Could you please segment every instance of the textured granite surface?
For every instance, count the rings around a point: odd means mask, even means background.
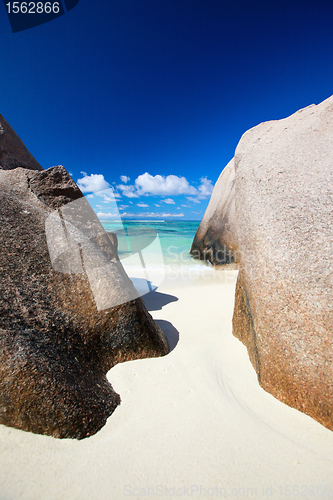
[[[101,428],[120,402],[120,397],[113,390],[106,378],[107,371],[117,363],[128,360],[165,355],[169,350],[166,338],[147,311],[118,259],[115,236],[105,233],[99,221],[80,191],[63,167],[54,167],[41,172],[20,168],[0,171],[0,210],[1,214],[0,237],[0,423],[20,429],[62,438],[83,438],[94,434]]]
[[[333,224],[333,96],[316,106],[312,105],[282,120],[263,123],[245,133],[239,143],[235,153],[237,230],[240,255],[240,272],[238,277],[233,325],[234,334],[245,343],[262,387],[285,403],[306,413],[333,431]]]
[[[13,129],[3,117],[0,113],[0,169],[9,170],[19,167],[26,168],[33,170],[43,170],[42,166],[40,165],[30,153],[19,137]]]
[[[212,263],[210,264],[219,265],[237,261],[237,254],[238,244],[236,227],[235,208],[235,177],[234,160],[233,158],[223,170],[216,183],[209,203],[203,218],[196,233],[190,252],[194,257]]]

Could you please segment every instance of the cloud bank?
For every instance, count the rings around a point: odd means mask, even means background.
[[[133,185],[125,184],[121,184],[117,186],[124,196],[131,198],[138,197],[144,195],[176,196],[179,195],[191,195],[203,199],[211,195],[213,188],[212,182],[205,177],[201,178],[199,187],[197,188],[190,184],[186,178],[182,176],[170,175],[166,176],[158,175],[153,176],[147,172],[138,176]],[[126,176],[121,176],[122,181],[125,177],[128,179]],[[164,202],[168,203],[165,199]]]
[[[82,177],[76,182],[87,198],[91,199],[99,218],[104,219],[135,218],[157,218],[186,217],[182,210],[191,208],[192,204],[199,204],[210,196],[213,190],[213,183],[206,177],[202,177],[199,184],[193,185],[183,176],[171,175],[152,175],[147,172],[138,176],[132,184],[129,183],[130,177],[123,175],[119,176],[122,183],[112,187],[105,179],[103,174],[93,174],[89,175],[85,172],[81,172]],[[158,208],[169,206],[167,211],[155,212],[145,211],[136,211],[140,209],[149,209],[150,201]],[[129,206],[124,199],[118,207],[116,200],[126,196],[128,203],[132,205],[133,212],[125,212]],[[159,197],[155,200],[147,200],[147,197]],[[176,200],[176,195],[181,198]]]

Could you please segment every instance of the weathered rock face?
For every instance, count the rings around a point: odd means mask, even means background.
[[[234,159],[232,159],[224,169],[216,183],[208,206],[195,236],[190,252],[194,257],[211,263],[215,265],[219,265],[237,261],[237,252],[238,246],[235,215],[235,180]]]
[[[63,167],[54,167],[46,171],[38,172],[26,169],[0,170],[0,207],[1,215],[0,238],[0,423],[28,431],[64,438],[84,438],[97,432],[120,402],[120,396],[114,392],[105,375],[110,368],[119,362],[141,358],[165,355],[169,349],[165,336],[150,316],[119,261],[115,247],[116,239],[107,235],[80,191]]]
[[[235,153],[237,231],[241,256],[233,322],[233,332],[247,347],[261,386],[283,402],[309,415],[333,431],[333,237],[333,96],[317,106],[312,105],[283,120],[263,123],[245,133],[241,139]]]
[[[26,168],[33,170],[44,170],[41,166],[29,152],[21,140],[12,128],[3,117],[0,113],[0,169],[9,170],[19,167]]]

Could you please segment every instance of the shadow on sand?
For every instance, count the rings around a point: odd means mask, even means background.
[[[164,333],[167,339],[170,348],[170,352],[175,348],[179,340],[179,333],[177,329],[169,322],[164,320],[155,320],[155,322],[161,329]]]
[[[148,310],[148,311],[152,311],[161,310],[163,306],[164,306],[172,302],[178,301],[178,298],[175,296],[159,292],[153,291],[144,295],[143,297],[145,304],[145,305]]]
[[[178,301],[178,298],[175,296],[155,291],[153,291],[143,296],[146,307],[148,311],[152,311],[161,310],[163,306],[164,306],[172,302]],[[162,330],[166,336],[170,347],[170,352],[175,348],[179,340],[179,333],[177,329],[169,322],[165,320],[154,320],[157,324]]]

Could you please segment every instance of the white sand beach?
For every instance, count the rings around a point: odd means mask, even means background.
[[[133,361],[118,365],[109,372],[108,377],[114,388],[121,396],[122,402],[99,433],[81,441],[56,439],[0,426],[0,499],[58,499],[103,500],[129,498],[294,498],[333,499],[333,433],[302,413],[286,406],[260,388],[245,347],[232,335],[231,326],[237,270],[211,272],[197,280],[166,280],[152,296],[146,297],[147,307],[169,338],[172,350],[167,357]]]

